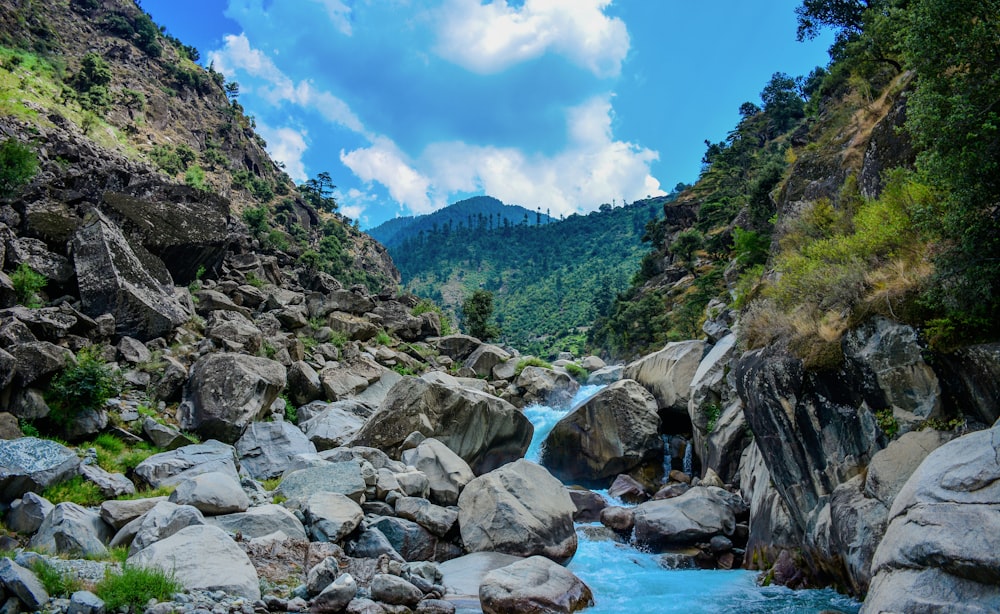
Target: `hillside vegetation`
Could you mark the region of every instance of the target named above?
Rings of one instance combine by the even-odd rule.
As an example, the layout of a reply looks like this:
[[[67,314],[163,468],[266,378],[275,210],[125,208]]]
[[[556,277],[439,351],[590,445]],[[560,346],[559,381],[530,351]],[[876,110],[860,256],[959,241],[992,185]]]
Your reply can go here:
[[[829,65],[797,79],[778,73],[764,86],[760,102],[740,106],[741,121],[722,143],[707,143],[700,180],[677,200],[693,208],[693,223],[677,225],[668,215],[653,231],[654,249],[644,256],[642,271],[608,314],[596,323],[590,338],[594,347],[621,357],[656,349],[666,341],[699,335],[700,323],[727,304],[743,311],[740,339],[746,349],[784,343],[815,369],[839,363],[841,334],[869,316],[879,314],[920,327],[934,350],[946,351],[963,344],[998,338],[1000,307],[1000,253],[997,164],[1000,159],[999,110],[1000,45],[996,45],[1000,4],[988,1],[888,0],[861,2],[806,1],[798,10],[800,37],[813,37],[821,27],[837,31]],[[721,300],[713,310],[704,311],[711,299]]]

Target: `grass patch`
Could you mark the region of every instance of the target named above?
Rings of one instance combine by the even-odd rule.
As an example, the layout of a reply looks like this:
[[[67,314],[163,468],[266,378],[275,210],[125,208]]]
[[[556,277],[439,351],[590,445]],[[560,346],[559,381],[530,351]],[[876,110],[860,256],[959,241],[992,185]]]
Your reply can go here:
[[[176,489],[176,485],[165,485],[156,488],[139,491],[134,494],[123,495],[117,498],[117,500],[133,500],[157,497],[168,497]]]
[[[539,367],[549,369],[553,368],[551,364],[544,360],[536,357],[530,357],[532,358],[525,359],[518,362],[515,368],[515,378],[519,376],[526,367]]]
[[[384,330],[380,330],[377,334],[374,340],[378,345],[387,346],[391,345],[393,340],[391,336]]]
[[[586,383],[586,382],[589,377],[589,372],[581,366],[575,363],[569,363],[564,365],[564,369],[569,373],[569,375],[582,384]]]
[[[143,609],[150,599],[161,601],[169,600],[173,594],[182,591],[183,587],[173,575],[158,569],[129,566],[123,566],[121,573],[109,572],[96,586],[93,592],[104,601],[108,611],[113,611],[125,606],[132,610]]]
[[[37,559],[31,565],[31,569],[41,582],[49,595],[57,597],[68,597],[74,592],[84,589],[82,581],[70,572],[61,572],[45,559]]]
[[[106,499],[96,484],[85,480],[82,476],[78,475],[68,480],[48,487],[40,494],[54,504],[65,502],[71,502],[83,506],[97,506]]]
[[[274,491],[280,484],[283,478],[279,477],[267,479],[261,482],[263,488],[268,491]]]

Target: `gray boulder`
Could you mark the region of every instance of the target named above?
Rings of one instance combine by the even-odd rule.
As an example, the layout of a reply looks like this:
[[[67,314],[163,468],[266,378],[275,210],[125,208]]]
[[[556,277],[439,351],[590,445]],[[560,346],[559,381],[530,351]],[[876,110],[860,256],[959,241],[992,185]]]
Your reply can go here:
[[[313,541],[339,542],[355,530],[360,524],[364,517],[364,513],[358,503],[342,494],[333,492],[318,492],[308,497],[302,507],[303,513]]]
[[[5,517],[4,522],[7,528],[21,534],[32,534],[36,532],[46,517],[55,506],[46,499],[35,493],[28,492],[21,498],[13,501]]]
[[[662,350],[646,356],[626,366],[622,377],[637,381],[649,390],[656,400],[660,409],[667,415],[675,415],[686,422],[691,384],[705,353],[706,345],[704,341],[684,341],[668,343]]]
[[[534,612],[571,613],[593,605],[594,601],[591,589],[570,571],[544,557],[534,556],[489,572],[484,577],[478,591],[484,614],[505,614],[515,612]]]
[[[162,424],[147,416],[143,421],[143,433],[153,442],[156,447],[169,451],[174,450],[193,443],[193,441],[174,427]]]
[[[103,496],[109,498],[115,498],[126,495],[134,495],[136,491],[135,485],[124,475],[120,473],[111,473],[106,471],[96,464],[81,464],[79,468],[80,474],[88,481],[96,485],[100,490]]]
[[[205,437],[215,438],[228,443],[235,442],[250,423],[264,418],[269,412],[272,404],[286,384],[286,370],[280,363],[264,358],[232,353],[211,353],[198,360],[192,367],[190,377],[184,391],[184,399],[178,411],[181,428],[196,432]]]
[[[131,245],[118,227],[100,213],[95,213],[96,217],[78,229],[73,239],[74,264],[84,312],[92,316],[110,313],[115,317],[116,333],[146,340],[167,335],[176,327],[188,320],[191,314],[177,299],[173,289],[173,280],[162,262],[139,245]]]
[[[588,377],[587,385],[606,385],[622,379],[624,371],[624,366],[618,365],[614,365],[601,368],[591,373]]]
[[[124,335],[120,340],[117,346],[117,353],[119,357],[127,363],[134,364],[149,362],[152,358],[152,354],[148,348],[139,340]]]
[[[47,551],[53,553],[66,553],[99,557],[107,554],[107,544],[111,537],[110,527],[104,523],[98,514],[73,503],[65,502],[57,505],[46,517],[29,543],[29,547]]]
[[[346,573],[341,575],[323,589],[312,601],[311,611],[318,614],[327,613],[341,613],[355,597],[358,591],[357,583],[351,575]]]
[[[273,534],[279,531],[291,539],[307,541],[308,537],[302,523],[293,513],[283,506],[274,504],[267,504],[250,508],[245,512],[206,517],[204,523],[222,528],[228,533],[234,534],[238,533],[248,540]]]
[[[396,552],[406,561],[427,561],[446,560],[462,554],[461,549],[454,545],[441,540],[418,523],[403,518],[391,517],[381,517],[372,523],[372,528],[376,529],[383,534]]]
[[[516,387],[525,404],[541,404],[556,407],[564,407],[569,405],[579,388],[579,383],[565,372],[534,366],[529,366],[524,368],[514,381]]]
[[[143,515],[162,501],[166,501],[168,497],[153,497],[141,499],[109,500],[102,503],[99,512],[103,520],[116,531]]]
[[[254,479],[261,480],[277,477],[285,472],[293,456],[316,453],[317,449],[302,431],[290,423],[283,421],[251,423],[235,445],[240,464]]]
[[[494,551],[520,556],[542,555],[559,562],[569,561],[577,549],[577,538],[573,522],[575,506],[563,485],[541,466],[522,459],[475,478],[465,488],[459,498],[459,521],[463,543],[469,552]]]
[[[155,567],[171,574],[188,590],[221,591],[253,601],[261,598],[258,575],[246,553],[222,530],[213,526],[198,525],[187,527],[129,557],[127,564],[137,566]]]
[[[950,406],[962,408],[963,413],[987,425],[994,424],[1000,417],[1000,342],[966,347],[949,354],[935,355],[935,367],[938,372],[944,392],[951,401]]]
[[[117,545],[130,534],[133,534],[130,549],[130,556],[151,545],[176,533],[186,527],[205,524],[204,517],[198,509],[188,505],[181,505],[168,501],[163,501],[158,503],[145,514],[120,530],[113,543]]]
[[[455,505],[462,490],[476,475],[465,461],[437,439],[430,438],[424,440],[413,449],[404,451],[401,458],[408,465],[412,466],[427,476],[430,496],[432,500],[443,505]]]
[[[19,565],[8,557],[0,558],[0,585],[20,600],[29,611],[39,611],[49,601],[49,596],[41,582],[31,571]]]
[[[393,386],[382,405],[352,440],[352,445],[365,445],[396,453],[407,436],[414,431],[438,439],[466,461],[475,473],[483,473],[523,456],[530,442],[533,428],[527,418],[507,402],[487,394],[465,388],[449,386],[416,378],[406,377]]]
[[[140,463],[134,470],[136,476],[153,488],[164,486],[176,485],[188,478],[205,473],[220,471],[239,480],[234,446],[208,439],[205,443],[186,446],[172,451],[160,453],[149,457]]]
[[[21,497],[28,492],[40,492],[52,485],[65,481],[77,473],[80,460],[72,450],[56,442],[32,437],[24,437],[19,439],[9,440],[0,440],[0,502],[7,503]]]
[[[321,398],[323,394],[322,384],[318,374],[309,364],[303,361],[296,361],[288,368],[287,377],[287,391],[290,399],[295,406],[299,407]]]
[[[471,336],[460,334],[454,334],[431,341],[442,355],[447,356],[456,361],[463,361],[471,355],[475,349],[482,345],[481,341]]]
[[[524,559],[516,556],[495,552],[474,552],[439,564],[439,569],[442,575],[441,584],[451,593],[458,596],[474,596],[478,598],[479,588],[485,575],[492,570],[501,568]]]
[[[709,434],[709,408],[713,406],[717,412],[723,407],[729,405],[735,396],[724,379],[729,370],[729,364],[737,351],[736,336],[731,334],[725,336],[709,349],[700,362],[691,381],[687,410],[693,429],[694,451],[703,466],[707,467],[706,459],[707,441]],[[742,448],[736,452],[738,464],[738,456]]]
[[[707,541],[717,534],[731,536],[735,529],[735,516],[746,509],[738,495],[734,495],[716,487],[694,487],[678,497],[639,504],[634,511],[636,542],[654,547],[670,544],[688,544],[700,541]]]
[[[360,463],[354,461],[327,463],[323,465],[294,471],[285,476],[276,490],[276,494],[280,494],[293,502],[303,502],[314,493],[325,492],[339,493],[345,495],[359,504],[364,501],[364,495],[367,485],[362,475]]]
[[[18,384],[22,387],[27,387],[33,384],[40,388],[47,384],[54,375],[70,364],[75,364],[75,359],[72,353],[67,349],[46,341],[35,341],[7,347],[7,350],[14,358]]]
[[[653,396],[634,380],[622,380],[605,388],[561,419],[551,430],[542,447],[541,464],[566,483],[578,483],[606,488],[616,476],[646,464],[662,465],[663,445],[659,435],[660,420]]]
[[[416,522],[439,537],[444,537],[455,527],[458,521],[458,511],[454,508],[448,508],[436,505],[425,499],[417,497],[398,497],[394,503],[395,512],[398,517]]]
[[[248,317],[236,311],[217,310],[211,312],[205,331],[206,337],[215,341],[223,347],[230,349],[238,348],[251,354],[259,351],[263,342],[263,333]]]
[[[66,614],[105,614],[106,611],[105,602],[92,592],[85,590],[80,590],[73,593],[70,597],[70,603]]]
[[[188,478],[179,483],[169,497],[169,502],[182,506],[192,506],[205,515],[216,515],[234,513],[246,511],[250,504],[249,498],[240,485],[229,473],[217,472],[208,472]]]
[[[339,363],[328,364],[319,374],[325,397],[331,401],[342,400],[359,396],[381,379],[388,370],[369,358],[363,356],[359,356],[353,359]]]
[[[371,589],[372,598],[380,602],[398,606],[414,607],[424,596],[423,592],[414,585],[400,577],[388,574],[377,574],[372,578]]]
[[[490,377],[495,367],[510,359],[511,355],[498,346],[487,344],[483,344],[473,351],[463,365],[473,370],[478,377]]]
[[[304,421],[300,422],[299,427],[318,450],[325,450],[345,445],[353,438],[375,411],[373,407],[363,402],[353,399],[326,404],[320,413]]]

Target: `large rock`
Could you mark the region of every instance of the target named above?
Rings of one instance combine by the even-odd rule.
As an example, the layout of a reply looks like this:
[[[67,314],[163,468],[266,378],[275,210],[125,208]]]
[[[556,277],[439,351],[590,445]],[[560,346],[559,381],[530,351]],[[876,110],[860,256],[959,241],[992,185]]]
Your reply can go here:
[[[435,535],[416,522],[396,517],[380,517],[372,524],[372,528],[376,529],[383,534],[395,551],[406,561],[441,561],[456,557],[462,554],[461,548],[443,540],[439,540]]]
[[[863,373],[871,373],[882,392],[897,421],[906,426],[911,426],[923,420],[940,417],[942,413],[941,388],[936,374],[923,359],[924,347],[919,343],[917,332],[914,328],[880,317],[875,317],[845,335],[843,345],[845,357],[854,362]]]
[[[116,546],[121,539],[134,531],[134,535],[131,541],[130,554],[134,554],[149,546],[169,537],[189,526],[205,525],[203,514],[196,508],[189,505],[181,505],[168,501],[161,501],[145,514],[122,529],[115,537]]]
[[[394,503],[395,512],[398,517],[413,521],[439,537],[444,537],[454,528],[458,520],[458,511],[453,507],[444,507],[436,505],[423,498],[417,497],[398,497]]]
[[[243,512],[249,508],[250,502],[249,498],[240,485],[230,474],[222,472],[209,472],[193,476],[179,483],[169,498],[169,502],[181,505],[189,505],[199,510],[203,515],[216,515]]]
[[[445,355],[455,361],[463,361],[471,355],[482,343],[480,340],[470,336],[461,334],[455,334],[442,337],[433,342],[435,346],[441,354]]]
[[[644,503],[635,508],[635,538],[637,542],[655,547],[671,544],[688,544],[700,541],[707,541],[715,535],[731,536],[735,529],[735,516],[746,509],[740,497],[716,487],[694,487],[678,497]]]
[[[593,605],[594,601],[591,589],[570,571],[544,557],[534,556],[486,573],[478,591],[484,614],[513,614],[527,612],[571,613]]]
[[[398,606],[415,607],[424,596],[422,591],[412,584],[400,577],[388,574],[376,574],[372,580],[371,589],[372,598],[380,602]]]
[[[669,342],[662,350],[646,356],[626,366],[623,373],[623,378],[636,380],[652,393],[667,421],[679,420],[686,421],[691,383],[705,353],[706,345],[703,341]]]
[[[1000,457],[1000,426],[991,429],[970,434],[943,445],[929,454],[898,493],[889,512],[889,525],[874,557],[872,569],[875,575],[864,608],[864,612],[903,611],[943,611],[959,602],[970,611],[996,611],[1000,606]]]
[[[561,563],[571,559],[577,548],[577,538],[573,522],[575,506],[563,485],[541,466],[522,459],[480,476],[470,482],[459,497],[459,521],[463,543],[469,552],[494,551],[520,556],[542,555]]]
[[[301,540],[308,540],[307,535],[302,523],[293,513],[283,506],[274,504],[268,504],[249,508],[246,512],[206,517],[205,522],[223,529],[228,533],[241,535],[246,539],[250,539],[267,536],[280,531],[290,539]]]
[[[442,584],[451,593],[458,596],[477,596],[483,577],[492,570],[501,568],[523,559],[515,556],[496,552],[475,552],[441,563],[439,567],[442,577]]]
[[[327,400],[333,401],[342,400],[359,396],[383,377],[387,369],[367,357],[362,356],[340,363],[332,363],[325,367],[319,374],[324,394]]]
[[[751,441],[752,437],[745,418],[742,401],[736,397],[722,409],[711,430],[707,432],[704,442],[704,454],[700,455],[703,472],[710,470],[714,471],[724,483],[734,483],[738,481],[739,467],[743,452]]]
[[[359,504],[364,501],[364,494],[367,486],[362,474],[361,467],[357,461],[329,462],[319,466],[294,471],[285,476],[276,491],[290,500],[302,502],[315,493],[320,492],[330,492],[344,494]]]
[[[526,417],[510,404],[491,395],[473,390],[407,377],[393,386],[381,407],[368,421],[352,441],[352,445],[372,446],[395,453],[409,434],[416,431],[439,440],[465,460],[476,473],[483,473],[523,456],[528,447],[534,429]]]
[[[4,523],[7,528],[20,534],[32,534],[36,532],[44,520],[55,506],[46,499],[35,493],[29,491],[20,499],[14,500],[4,519]]]
[[[295,361],[287,370],[287,391],[290,399],[295,406],[299,407],[321,398],[323,394],[322,384],[318,374],[309,364],[303,361]]]
[[[10,558],[0,558],[0,585],[16,597],[31,611],[40,611],[49,600],[49,596],[40,580],[29,570],[19,565]],[[13,610],[17,611],[16,601]]]
[[[177,299],[173,289],[173,280],[162,262],[139,245],[131,245],[118,227],[100,213],[95,213],[96,217],[77,230],[73,240],[74,265],[84,312],[92,316],[110,313],[115,317],[116,333],[146,340],[167,335],[176,327],[188,320],[191,314]]]
[[[252,601],[261,598],[258,575],[246,553],[222,530],[214,526],[198,525],[187,527],[129,557],[127,564],[137,566],[155,567],[171,574],[188,590],[223,591]]]
[[[208,338],[214,340],[223,347],[230,348],[239,348],[251,354],[258,352],[263,342],[263,332],[246,316],[234,311],[218,310],[210,313],[205,333]]]
[[[530,366],[524,368],[514,381],[515,386],[526,404],[541,404],[556,407],[564,407],[569,405],[579,388],[579,383],[566,373],[542,367]]]
[[[262,419],[269,413],[271,405],[286,384],[286,370],[280,363],[268,359],[240,354],[222,353],[211,353],[200,359],[193,365],[188,383],[185,387],[184,400],[178,411],[181,427],[198,433],[204,437],[214,438],[229,443],[236,441],[250,422]]]
[[[638,383],[631,380],[621,380],[605,388],[561,419],[552,429],[542,447],[541,463],[564,482],[606,488],[616,476],[648,463],[662,464],[663,446],[659,434],[660,421],[654,397]]]
[[[14,359],[14,368],[17,375],[17,381],[20,386],[27,387],[33,384],[40,388],[49,382],[54,375],[70,364],[75,364],[75,359],[71,352],[65,348],[46,341],[37,341],[12,346],[7,349]]]
[[[263,480],[279,476],[287,469],[292,458],[300,454],[316,454],[316,447],[299,428],[285,421],[275,422],[253,422],[236,443],[235,448],[241,465],[254,479]]]
[[[56,442],[29,437],[24,437],[19,439],[9,440],[0,440],[0,502],[8,503],[28,492],[41,492],[50,486],[69,479],[77,473],[80,460],[72,450]]]
[[[209,440],[201,444],[191,445],[151,456],[140,463],[134,470],[135,475],[151,487],[156,488],[178,484],[186,479],[200,474],[218,471],[225,473],[238,480],[238,471],[234,447],[214,440]]]
[[[472,353],[465,361],[465,366],[473,370],[477,376],[484,377],[491,377],[494,367],[503,363],[510,359],[511,355],[498,346],[487,344],[483,344],[476,349]]]
[[[430,496],[434,501],[443,505],[455,505],[462,490],[475,476],[468,464],[443,443],[433,438],[424,440],[413,449],[403,452],[401,460],[427,475]]]
[[[29,543],[29,547],[47,551],[53,553],[64,553],[99,557],[107,554],[107,544],[111,537],[111,531],[97,513],[70,502],[57,504],[43,522]]]
[[[151,497],[142,499],[108,500],[103,502],[100,507],[100,514],[102,519],[115,530],[119,530],[127,524],[140,517],[162,501],[166,501],[168,497]]]
[[[994,424],[1000,417],[1000,343],[992,343],[972,346],[960,349],[955,352],[935,357],[935,366],[941,378],[942,388],[950,405],[961,409],[963,413],[986,425]]]
[[[342,494],[333,492],[318,492],[308,497],[303,504],[303,512],[313,541],[339,542],[355,530],[360,524],[364,517],[364,513],[358,503]]]
[[[299,423],[299,427],[318,450],[325,450],[345,445],[353,438],[375,411],[373,407],[363,402],[352,399],[325,404],[323,409],[319,414]]]
[[[726,381],[730,363],[737,351],[735,335],[728,334],[711,347],[700,362],[692,380],[687,408],[692,427],[694,453],[703,468],[712,467],[707,461],[709,436],[715,432],[723,407],[732,413],[736,394]],[[730,476],[735,472],[743,446],[734,451],[735,461],[728,472]]]

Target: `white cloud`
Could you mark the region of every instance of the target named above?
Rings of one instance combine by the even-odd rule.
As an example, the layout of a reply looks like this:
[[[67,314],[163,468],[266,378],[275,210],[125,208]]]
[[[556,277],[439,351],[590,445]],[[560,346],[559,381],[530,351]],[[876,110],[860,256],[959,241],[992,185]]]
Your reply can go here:
[[[309,179],[301,159],[307,148],[305,137],[307,133],[286,127],[273,129],[258,122],[257,130],[267,143],[267,151],[273,159],[284,164],[284,171],[295,181],[300,183]]]
[[[555,216],[595,210],[601,203],[625,200],[633,201],[649,195],[663,195],[658,180],[649,174],[650,165],[658,158],[657,152],[626,142],[614,140],[611,129],[612,109],[609,98],[602,95],[568,111],[567,118],[568,146],[554,156],[527,155],[518,149],[470,145],[459,141],[435,143],[428,146],[418,160],[410,162],[389,139],[381,136],[372,147],[341,154],[341,160],[364,181],[381,183],[387,187],[391,196],[415,214],[426,213],[446,205],[450,195],[456,193],[483,192],[507,202],[533,208],[550,209]]]
[[[329,17],[334,26],[343,34],[347,36],[351,36],[353,31],[351,21],[351,8],[345,4],[340,0],[318,0],[326,9]]]
[[[499,72],[512,65],[538,57],[549,51],[560,54],[599,76],[617,76],[631,43],[624,22],[617,18],[610,18],[602,12],[611,4],[611,0],[526,0],[520,8],[512,7],[504,0],[498,0],[485,4],[478,0],[449,0],[439,14],[441,22],[436,51],[442,57],[477,73],[488,74]]]
[[[431,181],[412,167],[406,157],[392,141],[384,137],[376,137],[370,147],[357,149],[349,152],[340,151],[340,161],[365,182],[377,181],[387,187],[392,198],[416,213],[421,214],[430,212],[437,208],[432,204],[429,194]]]
[[[306,108],[312,108],[321,114],[327,120],[358,133],[364,133],[363,123],[351,110],[347,103],[327,91],[317,91],[310,80],[304,80],[297,83],[283,73],[265,53],[258,49],[253,48],[245,34],[229,35],[224,37],[224,48],[209,53],[209,58],[215,65],[216,69],[232,79],[241,71],[252,77],[263,80],[265,84],[256,91],[273,105],[287,102]]]

